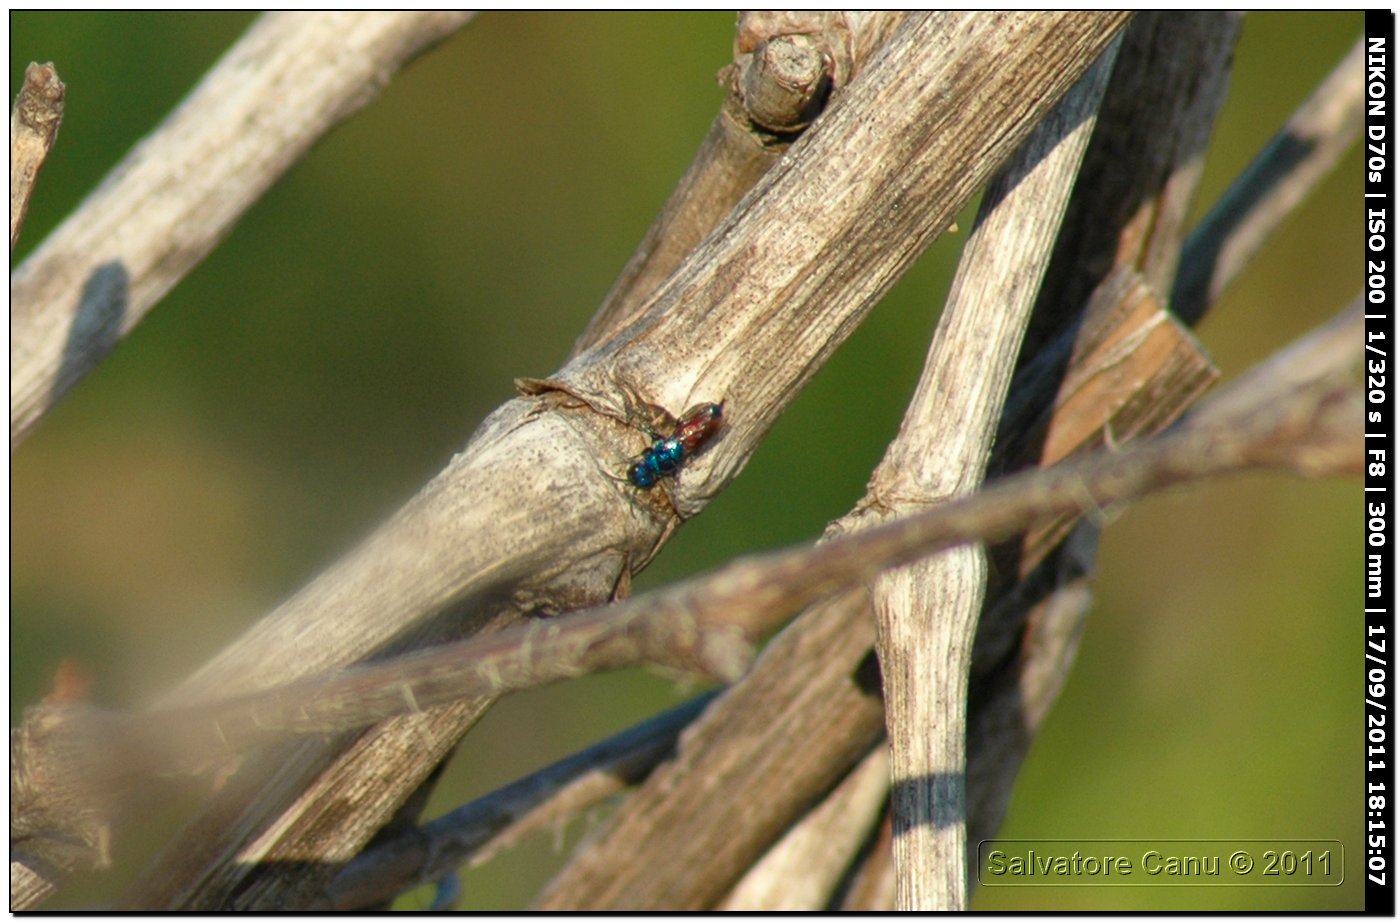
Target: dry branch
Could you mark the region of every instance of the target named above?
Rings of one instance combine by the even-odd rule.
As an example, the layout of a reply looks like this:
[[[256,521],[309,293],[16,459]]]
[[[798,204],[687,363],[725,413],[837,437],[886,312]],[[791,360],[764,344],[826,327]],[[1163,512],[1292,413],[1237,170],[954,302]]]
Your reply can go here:
[[[1005,171],[990,184],[901,429],[874,474],[866,498],[842,525],[857,528],[912,512],[926,505],[973,492],[981,484],[1022,338],[1116,55],[1115,43],[1028,140]],[[892,812],[901,909],[962,909],[966,905],[964,756],[967,683],[976,620],[982,607],[986,565],[981,546],[970,545],[879,576],[872,589],[894,777]]]
[[[1186,322],[1194,325],[1291,211],[1297,207],[1359,137],[1362,127],[1363,53],[1360,39],[1237,179],[1194,232],[1185,250],[1172,295],[1172,308]]]
[[[1251,371],[1201,406],[1176,433],[1006,478],[983,490],[883,524],[829,538],[826,542],[738,560],[704,576],[625,601],[577,613],[555,622],[531,621],[499,632],[208,705],[160,709],[130,716],[112,715],[106,741],[84,725],[100,752],[129,750],[127,763],[153,745],[168,751],[184,740],[194,749],[205,745],[204,762],[219,745],[242,749],[274,736],[342,730],[471,696],[504,694],[587,673],[646,663],[675,664],[710,638],[751,643],[781,623],[787,613],[847,591],[873,575],[960,544],[994,541],[1023,531],[1036,520],[1070,510],[1096,509],[1174,484],[1263,464],[1283,465],[1311,477],[1355,472],[1358,459],[1338,449],[1351,421],[1338,410],[1334,383],[1354,367],[1359,357],[1359,300],[1327,325]],[[31,766],[42,753],[42,745],[20,750]],[[79,708],[83,723],[98,719],[96,710]]]
[[[392,75],[410,59],[469,20],[470,13],[283,13],[264,14],[155,132],[136,146],[102,183],[11,275],[11,440],[12,452],[53,404],[115,346],[231,229],[239,217],[326,132],[369,102]]]
[[[942,229],[1073,83],[1127,18],[1114,14],[912,15],[849,89],[657,292],[647,311],[620,336],[579,357],[534,390],[556,389],[615,419],[635,419],[646,404],[678,411],[695,402],[726,396],[730,423],[726,435],[690,468],[675,505],[684,517],[694,511],[741,467],[750,447],[892,282]]]

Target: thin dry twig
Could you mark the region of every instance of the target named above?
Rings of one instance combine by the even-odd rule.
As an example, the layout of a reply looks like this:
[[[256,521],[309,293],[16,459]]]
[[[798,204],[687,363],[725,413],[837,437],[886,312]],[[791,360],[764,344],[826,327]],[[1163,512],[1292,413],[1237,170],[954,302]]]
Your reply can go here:
[[[24,221],[37,177],[56,139],[63,115],[65,88],[52,63],[30,63],[26,68],[23,85],[17,97],[12,113],[10,137],[10,251],[14,248]]]
[[[1357,459],[1339,451],[1340,440],[1358,432],[1336,407],[1335,387],[1312,397],[1317,377],[1295,382],[1292,367],[1281,364],[1257,372],[1208,403],[1183,431],[1137,446],[1007,478],[982,491],[876,528],[832,538],[824,544],[738,560],[709,575],[625,601],[546,622],[533,621],[492,634],[349,669],[334,677],[310,679],[207,708],[153,713],[155,719],[215,725],[222,739],[255,741],[267,735],[326,732],[428,708],[457,698],[522,690],[589,673],[648,663],[674,668],[677,663],[700,662],[694,651],[714,645],[722,650],[720,680],[736,681],[742,661],[728,657],[782,623],[791,612],[844,591],[869,576],[956,545],[1001,540],[1050,515],[1110,506],[1176,484],[1258,465],[1281,465],[1311,477],[1355,473]],[[1349,348],[1322,355],[1312,340],[1297,345],[1295,355],[1310,347],[1319,366],[1330,374],[1356,359]],[[1355,319],[1349,316],[1316,342],[1332,347]],[[1246,408],[1242,413],[1211,409],[1228,401]],[[1287,405],[1293,399],[1305,405],[1299,411]]]
[[[1360,135],[1362,124],[1363,74],[1363,47],[1360,39],[1235,181],[1196,228],[1183,251],[1183,260],[1172,292],[1172,309],[1186,322],[1194,326],[1282,222],[1332,169]]]
[[[857,764],[836,788],[789,830],[788,834],[764,854],[716,908],[721,911],[766,912],[822,911],[829,903],[845,870],[881,814],[890,788],[890,764],[888,747],[880,745]]]

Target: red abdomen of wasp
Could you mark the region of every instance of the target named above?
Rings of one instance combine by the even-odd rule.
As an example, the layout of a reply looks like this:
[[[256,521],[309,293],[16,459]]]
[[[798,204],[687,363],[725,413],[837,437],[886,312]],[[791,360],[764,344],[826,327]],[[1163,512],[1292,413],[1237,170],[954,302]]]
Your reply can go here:
[[[722,415],[722,404],[705,403],[696,405],[685,412],[678,421],[673,438],[681,443],[687,456],[691,455],[709,439],[719,427]]]

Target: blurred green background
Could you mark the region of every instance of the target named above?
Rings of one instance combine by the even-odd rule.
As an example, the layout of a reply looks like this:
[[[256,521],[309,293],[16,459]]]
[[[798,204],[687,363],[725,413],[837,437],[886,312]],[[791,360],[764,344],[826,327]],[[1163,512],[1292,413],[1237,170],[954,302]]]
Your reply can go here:
[[[13,455],[11,478],[11,719],[44,693],[60,657],[75,657],[94,671],[101,702],[138,703],[178,680],[355,543],[444,465],[486,413],[513,394],[511,378],[555,370],[692,156],[722,98],[713,76],[731,54],[732,12],[629,14],[486,14],[411,66],[371,105],[316,146]],[[1361,543],[1358,484],[1255,475],[1155,498],[1116,515],[1105,534],[1098,594],[1077,665],[1022,773],[1003,833],[1007,837],[1284,837],[1341,839],[1347,846],[1347,881],[1341,888],[981,890],[975,908],[1358,909],[1361,905]],[[640,581],[652,587],[750,551],[810,540],[858,498],[910,395],[963,235],[944,235],[791,408],[732,488],[680,533]],[[253,19],[252,13],[12,13],[11,100],[28,61],[53,61],[68,88],[66,116],[14,259],[21,260],[176,103]],[[1360,289],[1360,154],[1354,150],[1218,306],[1199,332],[1228,378],[1331,315]],[[492,711],[454,762],[429,811],[435,814],[680,700],[689,692],[638,670],[512,697]],[[1360,13],[1250,13],[1203,184],[1203,210],[1361,34]],[[465,909],[520,908],[579,834],[577,822],[558,842],[543,836],[464,876]],[[74,888],[64,901],[76,905],[112,894],[143,847],[133,845],[115,871]],[[157,839],[169,818],[152,818],[146,836]]]

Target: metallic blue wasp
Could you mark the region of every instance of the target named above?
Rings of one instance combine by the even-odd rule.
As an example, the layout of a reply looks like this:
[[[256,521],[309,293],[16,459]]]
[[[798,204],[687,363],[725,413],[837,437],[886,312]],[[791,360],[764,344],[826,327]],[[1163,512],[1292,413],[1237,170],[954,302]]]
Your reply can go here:
[[[656,436],[653,445],[632,463],[628,470],[628,478],[633,485],[644,490],[652,488],[661,477],[674,475],[688,458],[695,454],[719,427],[722,415],[722,404],[705,403],[694,406],[683,414],[670,437],[664,438]]]

